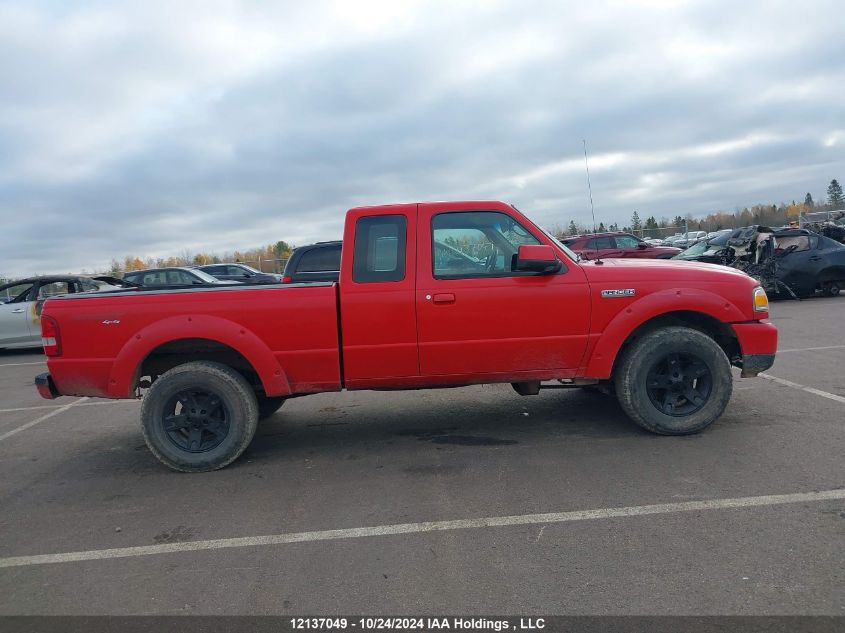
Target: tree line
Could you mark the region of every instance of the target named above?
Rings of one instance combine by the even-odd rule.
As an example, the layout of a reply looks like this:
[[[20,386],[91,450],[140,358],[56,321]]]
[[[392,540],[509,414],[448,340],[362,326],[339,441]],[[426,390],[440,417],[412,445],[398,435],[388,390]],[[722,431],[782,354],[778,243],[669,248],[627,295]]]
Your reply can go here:
[[[219,253],[200,252],[194,253],[186,249],[180,254],[167,257],[141,257],[134,255],[128,255],[121,259],[112,259],[109,270],[110,275],[117,276],[123,272],[153,268],[214,264],[229,262],[241,262],[257,267],[261,267],[263,262],[268,262],[268,267],[275,270],[279,261],[288,259],[293,251],[294,246],[285,241],[281,240],[272,244],[250,249]]]
[[[759,204],[730,212],[726,211],[717,211],[702,217],[696,217],[690,214],[656,218],[653,214],[642,220],[642,215],[635,209],[629,223],[620,227],[618,223],[606,224],[602,221],[595,227],[571,220],[567,226],[555,225],[551,231],[558,239],[576,235],[595,232],[618,231],[633,233],[647,237],[666,237],[678,232],[703,230],[708,232],[729,228],[736,228],[753,225],[780,226],[797,220],[802,213],[842,210],[845,206],[845,198],[842,187],[837,180],[833,179],[828,186],[826,202],[816,203],[808,191],[802,202],[797,202],[774,204]]]

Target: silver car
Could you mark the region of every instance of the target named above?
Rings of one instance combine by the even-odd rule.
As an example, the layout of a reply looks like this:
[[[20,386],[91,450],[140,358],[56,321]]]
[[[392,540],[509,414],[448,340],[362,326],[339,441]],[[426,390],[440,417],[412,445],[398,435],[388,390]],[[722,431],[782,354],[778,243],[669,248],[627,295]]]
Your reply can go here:
[[[114,289],[119,287],[88,277],[62,275],[29,278],[10,282],[0,286],[0,349],[11,349],[37,347],[41,347],[40,319],[41,307],[47,298],[70,293],[91,292]]]

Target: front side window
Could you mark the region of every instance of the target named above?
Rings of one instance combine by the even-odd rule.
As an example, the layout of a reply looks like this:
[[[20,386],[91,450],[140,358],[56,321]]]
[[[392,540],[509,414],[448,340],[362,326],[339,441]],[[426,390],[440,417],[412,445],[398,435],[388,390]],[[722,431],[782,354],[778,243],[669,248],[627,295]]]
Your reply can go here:
[[[448,212],[435,215],[432,221],[433,250],[433,274],[435,278],[457,278],[483,276],[502,276],[512,274],[514,258],[521,244],[540,244],[540,241],[509,215],[500,212],[474,211],[470,212]]]
[[[637,248],[640,242],[636,237],[627,235],[621,235],[615,237],[617,247],[622,248]]]
[[[41,285],[38,290],[38,298],[39,300],[48,298],[54,296],[69,294],[70,290],[70,286],[68,282],[53,282],[51,283]]]
[[[353,261],[353,280],[358,283],[365,283],[399,281],[405,278],[405,263],[407,224],[405,216],[397,215],[363,217],[358,219],[356,227]]]

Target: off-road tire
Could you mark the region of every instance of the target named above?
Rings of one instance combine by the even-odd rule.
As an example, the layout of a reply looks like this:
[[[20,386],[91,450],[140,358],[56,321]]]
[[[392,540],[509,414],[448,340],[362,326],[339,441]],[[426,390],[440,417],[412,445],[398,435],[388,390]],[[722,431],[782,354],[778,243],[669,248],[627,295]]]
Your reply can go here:
[[[239,457],[250,443],[256,431],[258,419],[258,406],[254,391],[243,376],[226,365],[207,361],[196,361],[180,365],[162,374],[152,385],[142,401],[141,414],[142,431],[147,445],[156,458],[171,469],[183,472],[205,472],[223,468]],[[165,408],[177,395],[192,390],[202,390],[217,397],[225,409],[228,430],[220,443],[209,450],[194,452],[181,448],[172,440],[165,428],[164,420],[168,413]]]
[[[613,380],[617,397],[624,411],[639,426],[654,433],[666,435],[684,435],[700,432],[721,416],[730,400],[733,384],[730,363],[724,351],[710,336],[695,329],[674,326],[660,328],[646,334],[625,349],[615,368]],[[647,384],[650,372],[672,355],[679,355],[683,358],[694,358],[705,366],[709,372],[710,390],[699,409],[686,415],[668,415],[653,402]],[[683,400],[692,404],[692,400]]]
[[[256,394],[258,408],[258,412],[259,421],[271,417],[285,402],[287,398],[283,396],[275,397],[271,397],[261,394]]]

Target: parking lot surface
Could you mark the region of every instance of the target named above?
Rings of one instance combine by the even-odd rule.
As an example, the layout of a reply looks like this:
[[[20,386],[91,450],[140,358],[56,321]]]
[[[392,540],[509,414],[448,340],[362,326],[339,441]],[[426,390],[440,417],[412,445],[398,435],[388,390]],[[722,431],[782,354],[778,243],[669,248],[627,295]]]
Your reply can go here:
[[[736,379],[733,398],[724,417],[700,435],[659,438],[628,422],[615,400],[590,390],[553,390],[522,398],[505,385],[418,392],[325,394],[292,400],[264,423],[242,459],[222,471],[196,475],[173,473],[158,463],[145,447],[138,423],[138,402],[64,398],[51,402],[38,397],[31,380],[46,367],[39,352],[0,354],[0,613],[5,614],[690,614],[845,614],[845,339],[842,335],[845,297],[773,303],[772,320],[780,327],[780,353],[767,378]]]

